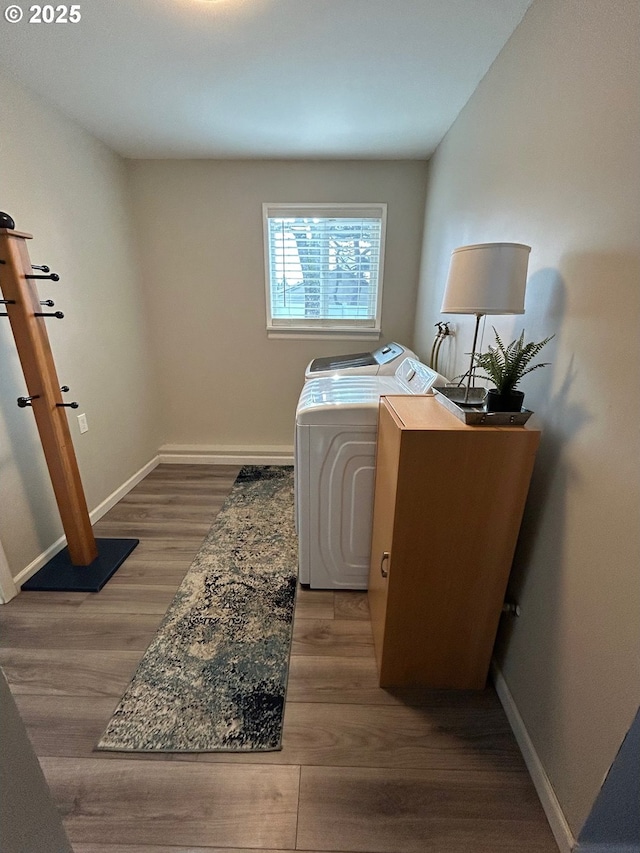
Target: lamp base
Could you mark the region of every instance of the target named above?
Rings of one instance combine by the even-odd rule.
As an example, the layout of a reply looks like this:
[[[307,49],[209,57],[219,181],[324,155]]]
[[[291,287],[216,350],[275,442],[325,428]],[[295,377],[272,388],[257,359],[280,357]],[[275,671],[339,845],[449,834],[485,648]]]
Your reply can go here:
[[[464,406],[480,406],[484,403],[487,393],[487,389],[483,387],[472,387],[468,388],[465,386],[446,386],[446,388],[438,389],[443,393],[445,393],[447,398],[459,405]]]

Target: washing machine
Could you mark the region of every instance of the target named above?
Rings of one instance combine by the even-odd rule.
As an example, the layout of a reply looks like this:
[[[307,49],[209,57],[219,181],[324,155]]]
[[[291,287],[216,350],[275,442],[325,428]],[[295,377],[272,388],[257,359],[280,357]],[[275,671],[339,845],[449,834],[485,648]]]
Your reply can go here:
[[[305,380],[329,376],[370,375],[393,375],[404,358],[411,357],[417,360],[416,354],[401,344],[392,342],[382,346],[371,352],[365,352],[316,358],[309,363],[305,371]]]
[[[320,377],[305,382],[297,405],[295,433],[295,485],[296,517],[299,547],[299,581],[319,589],[367,589],[368,581],[373,509],[375,455],[379,401],[382,395],[429,393],[432,385],[447,382],[442,376],[415,359],[408,357],[401,361],[393,375]]]

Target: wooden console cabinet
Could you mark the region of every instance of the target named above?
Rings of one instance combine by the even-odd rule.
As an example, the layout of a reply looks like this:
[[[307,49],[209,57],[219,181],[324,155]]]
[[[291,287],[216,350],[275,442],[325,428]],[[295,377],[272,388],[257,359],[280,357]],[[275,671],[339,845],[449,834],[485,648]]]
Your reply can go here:
[[[483,689],[485,683],[540,435],[539,430],[522,427],[466,426],[431,396],[390,396],[381,398],[377,442],[373,531],[368,596],[381,686]]]

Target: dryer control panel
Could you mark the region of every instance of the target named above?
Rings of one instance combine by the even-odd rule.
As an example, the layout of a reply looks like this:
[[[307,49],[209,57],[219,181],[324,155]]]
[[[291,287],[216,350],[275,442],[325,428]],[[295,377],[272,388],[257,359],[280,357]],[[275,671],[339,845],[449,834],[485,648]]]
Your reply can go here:
[[[412,358],[405,358],[398,367],[395,374],[395,379],[407,393],[419,395],[422,394],[432,394],[431,388],[436,382],[444,380],[446,382],[442,376],[426,365]]]
[[[305,380],[325,376],[376,375],[393,375],[400,361],[407,356],[415,357],[414,352],[396,342],[392,342],[381,346],[371,352],[362,352],[316,358],[310,362],[305,371]]]

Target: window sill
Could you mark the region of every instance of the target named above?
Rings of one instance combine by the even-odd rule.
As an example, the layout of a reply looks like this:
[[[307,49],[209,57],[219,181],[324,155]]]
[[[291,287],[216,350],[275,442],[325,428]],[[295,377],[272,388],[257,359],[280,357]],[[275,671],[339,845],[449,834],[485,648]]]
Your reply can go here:
[[[267,328],[267,335],[268,339],[312,340],[317,339],[322,339],[347,340],[351,339],[366,340],[379,340],[382,334],[380,330],[368,328],[334,329],[308,329]]]

